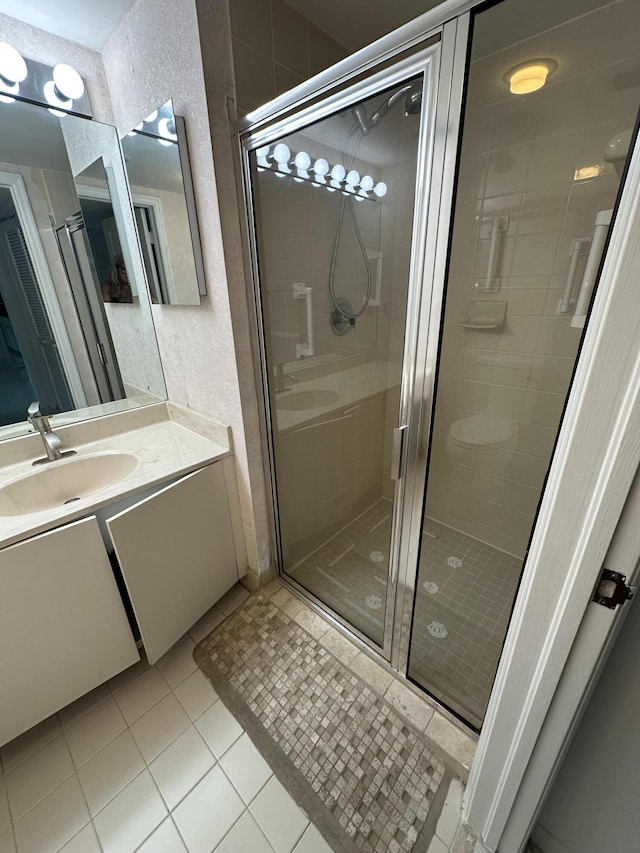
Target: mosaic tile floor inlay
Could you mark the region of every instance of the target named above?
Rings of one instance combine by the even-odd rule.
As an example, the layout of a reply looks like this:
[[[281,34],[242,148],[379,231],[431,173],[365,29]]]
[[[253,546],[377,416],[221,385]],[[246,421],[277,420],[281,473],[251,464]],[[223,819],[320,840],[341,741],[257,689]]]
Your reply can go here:
[[[413,728],[401,715],[293,620],[274,606],[266,592],[258,592],[202,642],[194,657],[232,711],[239,718],[276,773],[338,852],[373,851],[422,853],[427,850],[451,775],[424,735]]]

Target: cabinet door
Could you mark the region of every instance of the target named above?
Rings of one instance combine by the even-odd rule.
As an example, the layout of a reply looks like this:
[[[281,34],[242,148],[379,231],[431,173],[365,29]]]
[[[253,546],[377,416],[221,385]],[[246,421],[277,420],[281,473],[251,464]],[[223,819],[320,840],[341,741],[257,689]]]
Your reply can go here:
[[[95,517],[90,517],[0,550],[0,745],[5,743],[137,661],[139,656]]]
[[[106,521],[127,587],[149,661],[154,664],[238,579],[228,502],[226,494],[222,464],[218,462],[187,476]]]

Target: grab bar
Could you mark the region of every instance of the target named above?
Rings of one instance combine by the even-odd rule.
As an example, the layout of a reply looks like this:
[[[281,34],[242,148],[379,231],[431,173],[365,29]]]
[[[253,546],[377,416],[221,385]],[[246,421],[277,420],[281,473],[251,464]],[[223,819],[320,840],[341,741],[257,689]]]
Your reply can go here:
[[[570,251],[570,265],[564,292],[563,298],[559,306],[559,313],[568,313],[572,300],[573,290],[576,274],[579,258],[586,253],[583,249],[584,245],[589,245],[591,241],[590,238],[580,238],[572,240]]]
[[[312,294],[313,290],[311,286],[307,285],[303,282],[293,282],[293,299],[306,299],[306,313],[307,341],[296,345],[296,357],[299,359],[314,356],[313,315]]]

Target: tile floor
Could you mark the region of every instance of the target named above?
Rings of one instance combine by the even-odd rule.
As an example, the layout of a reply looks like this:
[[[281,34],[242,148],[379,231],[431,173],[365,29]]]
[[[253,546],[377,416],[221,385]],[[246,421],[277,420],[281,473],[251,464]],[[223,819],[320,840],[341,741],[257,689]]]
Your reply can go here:
[[[481,726],[501,652],[522,565],[521,560],[428,518],[421,549],[409,668],[409,675],[432,695],[477,728]],[[334,537],[292,568],[289,573],[295,580],[377,643],[382,642],[391,529],[391,503],[382,498]]]
[[[274,776],[235,718],[228,712],[193,660],[192,649],[249,595],[242,587],[235,587],[153,668],[142,661],[0,749],[0,853],[134,853],[292,853],[330,853],[330,848]]]

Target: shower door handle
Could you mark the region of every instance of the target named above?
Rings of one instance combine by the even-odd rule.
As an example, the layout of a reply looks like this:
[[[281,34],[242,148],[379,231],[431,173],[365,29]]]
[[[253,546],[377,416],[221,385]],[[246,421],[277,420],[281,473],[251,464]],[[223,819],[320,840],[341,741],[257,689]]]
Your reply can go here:
[[[402,477],[403,473],[402,467],[403,455],[404,439],[408,426],[404,425],[394,429],[393,436],[391,463],[391,479],[398,480]]]

